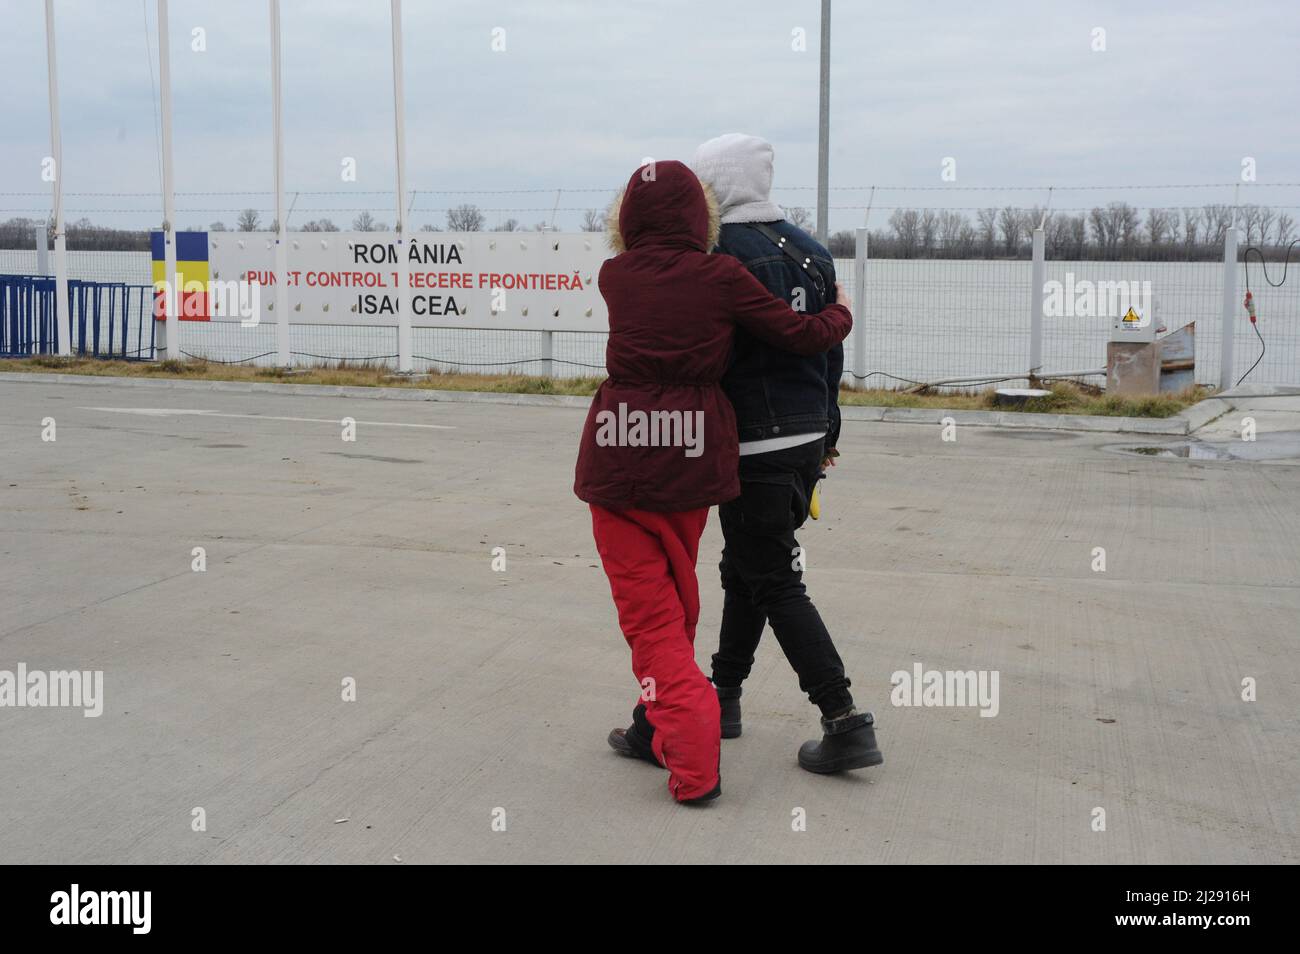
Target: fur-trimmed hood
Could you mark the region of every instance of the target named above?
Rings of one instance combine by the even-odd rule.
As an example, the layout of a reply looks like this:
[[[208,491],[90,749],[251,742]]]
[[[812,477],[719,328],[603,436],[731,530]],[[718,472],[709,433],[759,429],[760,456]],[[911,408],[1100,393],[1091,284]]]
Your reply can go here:
[[[678,246],[709,252],[716,246],[720,232],[720,215],[717,201],[711,188],[703,184],[685,164],[674,160],[649,163],[637,169],[612,202],[606,217],[608,245],[617,255],[643,244]]]

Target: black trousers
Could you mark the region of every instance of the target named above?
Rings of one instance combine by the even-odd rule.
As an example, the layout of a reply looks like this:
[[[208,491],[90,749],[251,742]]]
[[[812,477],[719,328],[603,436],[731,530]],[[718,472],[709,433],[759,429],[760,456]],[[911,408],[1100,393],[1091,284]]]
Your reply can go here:
[[[770,623],[779,645],[798,676],[800,687],[827,717],[837,715],[854,705],[840,656],[803,583],[797,531],[807,519],[811,495],[820,471],[825,441],[819,440],[789,448],[740,458],[741,497],[718,508],[725,541],[720,568],[725,596],[718,652],[712,658],[713,682],[722,687],[738,687],[750,673],[765,624]]]

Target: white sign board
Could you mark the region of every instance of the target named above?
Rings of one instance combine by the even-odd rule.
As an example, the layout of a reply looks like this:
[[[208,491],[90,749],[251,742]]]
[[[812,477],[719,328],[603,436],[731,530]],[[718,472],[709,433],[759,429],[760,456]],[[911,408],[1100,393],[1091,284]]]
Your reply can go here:
[[[412,326],[555,331],[607,331],[607,313],[596,282],[601,264],[611,255],[601,233],[490,232],[482,233],[418,233],[404,246],[410,271]],[[290,323],[395,326],[400,305],[397,265],[399,250],[394,232],[291,232],[286,235]],[[275,234],[258,232],[208,232],[208,249],[211,281],[247,281],[261,286],[259,322],[275,323]],[[237,321],[241,316],[214,307],[211,321]]]

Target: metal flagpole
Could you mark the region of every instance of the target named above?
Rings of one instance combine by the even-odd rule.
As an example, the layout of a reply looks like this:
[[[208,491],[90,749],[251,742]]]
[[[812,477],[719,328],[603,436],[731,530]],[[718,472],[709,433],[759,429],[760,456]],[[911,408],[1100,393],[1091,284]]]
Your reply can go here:
[[[166,305],[163,346],[167,358],[177,359],[181,357],[179,325],[179,311],[183,290],[180,286],[177,262],[172,141],[172,111],[170,77],[170,51],[168,17],[168,0],[157,0],[162,141],[163,234],[165,267],[164,275],[165,287],[164,297]]]
[[[48,89],[53,170],[53,216],[55,228],[56,321],[63,320],[63,331],[58,336],[58,354],[69,356],[72,352],[72,323],[69,305],[66,242],[62,192],[63,171],[58,97],[53,0],[46,0],[45,8],[47,47]]]
[[[392,48],[395,130],[396,175],[396,243],[398,282],[398,373],[409,373],[413,370],[412,359],[412,317],[409,290],[409,250],[406,238],[411,232],[406,223],[406,165],[405,142],[404,87],[402,45],[402,15],[401,0],[391,0]]]
[[[831,0],[822,0],[821,9],[820,46],[819,120],[816,238],[824,245],[828,242],[828,211],[829,125]]]
[[[271,36],[273,115],[273,141],[276,218],[275,259],[275,295],[277,364],[281,367],[289,367],[291,363],[290,351],[286,228],[282,116],[280,0],[269,0]]]

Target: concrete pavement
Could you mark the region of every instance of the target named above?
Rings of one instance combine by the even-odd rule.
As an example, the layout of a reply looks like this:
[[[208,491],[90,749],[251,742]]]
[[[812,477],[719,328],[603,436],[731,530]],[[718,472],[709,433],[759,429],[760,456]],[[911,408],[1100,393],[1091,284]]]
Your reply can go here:
[[[1294,460],[1201,460],[1127,455],[1123,449],[1175,439],[960,426],[949,443],[936,425],[847,422],[841,463],[824,488],[825,518],[804,531],[810,589],[836,637],[861,704],[876,711],[885,765],[843,777],[816,778],[797,769],[794,751],[815,732],[815,716],[769,633],[745,694],[745,736],[723,744],[723,799],[699,811],[673,805],[661,770],[617,758],[603,743],[609,727],[623,723],[637,692],[583,507],[569,491],[581,408],[366,401],[351,398],[77,386],[0,380],[0,668],[103,670],[106,709],[98,719],[72,709],[0,707],[0,860],[10,862],[921,862],[1300,862],[1300,547],[1300,470]],[[999,673],[999,714],[984,719],[975,708],[891,706],[891,673],[923,669]],[[1237,411],[1256,411],[1261,438],[1300,431],[1300,407],[1261,397],[1205,429],[1206,441],[1236,442]],[[707,662],[719,619],[716,516],[703,540],[700,662]],[[357,441],[340,440],[342,417],[357,419]],[[193,572],[194,547],[206,548],[207,571]],[[42,419],[55,418],[57,440],[42,441]],[[493,572],[493,547],[505,548],[506,571]],[[1255,680],[1257,701],[1242,701],[1242,680]]]

